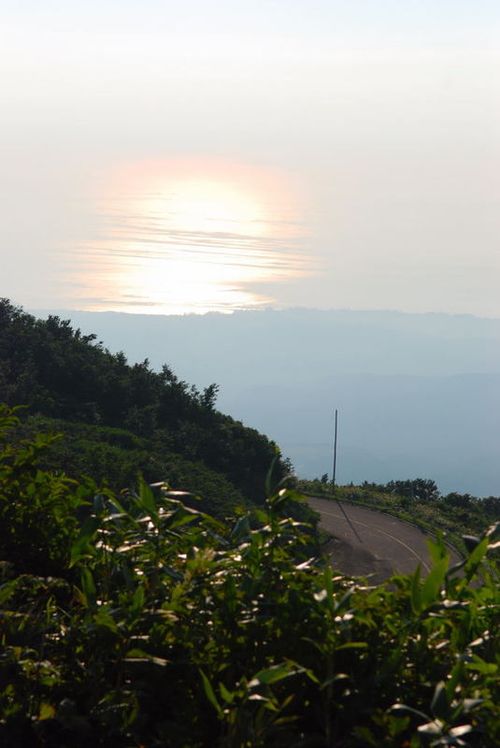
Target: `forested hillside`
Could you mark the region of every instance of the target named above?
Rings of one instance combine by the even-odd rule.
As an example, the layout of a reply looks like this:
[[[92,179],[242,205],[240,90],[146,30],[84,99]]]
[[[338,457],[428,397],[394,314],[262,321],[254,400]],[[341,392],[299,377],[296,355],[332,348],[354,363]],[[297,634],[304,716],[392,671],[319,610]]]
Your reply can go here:
[[[160,372],[153,371],[147,360],[130,366],[122,353],[112,354],[92,335],[85,335],[57,316],[40,321],[4,300],[0,303],[0,402],[27,406],[22,428],[26,435],[37,430],[65,432],[72,437],[59,444],[54,443],[46,459],[46,465],[66,470],[70,475],[86,473],[98,480],[105,478],[117,489],[130,484],[141,470],[147,480],[171,480],[214,499],[223,493],[226,504],[262,500],[266,475],[274,459],[273,480],[279,483],[290,467],[279,457],[276,445],[264,436],[215,410],[217,387],[215,383],[200,391],[178,378],[166,363]]]

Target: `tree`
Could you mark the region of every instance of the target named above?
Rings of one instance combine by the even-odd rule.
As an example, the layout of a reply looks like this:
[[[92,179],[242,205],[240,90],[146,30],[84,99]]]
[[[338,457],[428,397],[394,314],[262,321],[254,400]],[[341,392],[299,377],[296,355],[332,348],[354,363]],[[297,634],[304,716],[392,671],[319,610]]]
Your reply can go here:
[[[391,481],[385,485],[384,489],[392,493],[396,494],[418,501],[432,501],[439,498],[439,490],[434,480],[418,478],[413,480],[401,480]]]

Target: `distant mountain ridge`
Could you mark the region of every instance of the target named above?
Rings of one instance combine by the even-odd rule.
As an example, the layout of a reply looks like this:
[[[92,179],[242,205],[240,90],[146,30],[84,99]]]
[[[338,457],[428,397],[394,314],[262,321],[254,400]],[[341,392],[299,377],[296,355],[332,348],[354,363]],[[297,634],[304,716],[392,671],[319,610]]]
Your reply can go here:
[[[293,309],[238,312],[231,315],[216,314],[181,316],[139,315],[110,312],[57,311],[84,331],[95,332],[112,351],[123,350],[132,361],[141,361],[147,355],[155,368],[165,360],[173,362],[178,375],[203,388],[213,381],[220,385],[219,408],[274,438],[293,462],[299,474],[308,478],[331,470],[331,410],[340,408],[339,480],[358,482],[365,480],[384,481],[421,475],[435,479],[443,491],[458,490],[483,495],[500,493],[500,319],[485,319],[467,315],[407,314],[396,312]]]
[[[282,362],[294,357],[306,369],[308,356],[337,374],[353,372],[374,373],[451,374],[469,372],[500,372],[500,319],[475,317],[470,315],[412,314],[398,312],[291,309],[280,311],[267,310],[237,312],[230,314],[211,313],[204,315],[150,315],[115,312],[92,312],[68,310],[40,311],[32,312],[41,317],[53,314],[70,319],[84,331],[92,329],[114,350],[123,349],[134,361],[145,357],[150,342],[141,336],[146,331],[151,335],[161,335],[154,342],[161,347],[148,353],[157,366],[164,355],[161,334],[168,334],[169,345],[182,354],[182,376],[192,372],[198,377],[207,368],[199,366],[199,359],[204,352],[212,355],[205,363],[210,373],[225,370],[213,356],[215,347],[222,353],[231,351],[237,354],[232,361],[225,361],[235,370],[254,357],[254,351],[245,344],[247,340],[258,346],[271,362]]]

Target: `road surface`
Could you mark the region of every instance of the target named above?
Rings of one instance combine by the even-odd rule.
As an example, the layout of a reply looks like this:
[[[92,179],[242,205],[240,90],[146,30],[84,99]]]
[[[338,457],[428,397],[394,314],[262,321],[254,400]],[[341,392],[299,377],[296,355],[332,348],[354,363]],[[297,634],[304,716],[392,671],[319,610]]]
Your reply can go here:
[[[426,541],[430,536],[417,527],[382,512],[343,502],[342,506],[355,530],[355,533],[347,521],[338,502],[330,500],[310,497],[309,502],[310,506],[321,515],[320,526],[333,536],[326,549],[332,559],[333,566],[346,574],[370,576],[373,581],[378,582],[397,572],[412,573],[420,562],[423,575],[429,571],[431,562]],[[460,560],[456,552],[451,551],[452,564]]]

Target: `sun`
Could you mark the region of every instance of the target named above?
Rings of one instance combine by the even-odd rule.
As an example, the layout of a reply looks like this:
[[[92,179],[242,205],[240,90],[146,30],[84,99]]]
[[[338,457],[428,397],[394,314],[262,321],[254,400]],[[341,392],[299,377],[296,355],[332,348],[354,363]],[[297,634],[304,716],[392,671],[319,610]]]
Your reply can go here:
[[[264,211],[256,196],[232,185],[205,178],[181,180],[165,188],[146,206],[150,216],[156,216],[173,231],[186,231],[195,233],[240,234],[249,234],[265,230]]]
[[[133,166],[114,175],[100,201],[104,227],[101,238],[87,243],[80,275],[92,275],[93,309],[124,309],[161,313],[199,313],[257,307],[273,300],[260,289],[267,284],[281,282],[306,273],[304,258],[301,253],[302,233],[298,218],[298,206],[285,179],[272,171],[219,162],[156,162]]]

